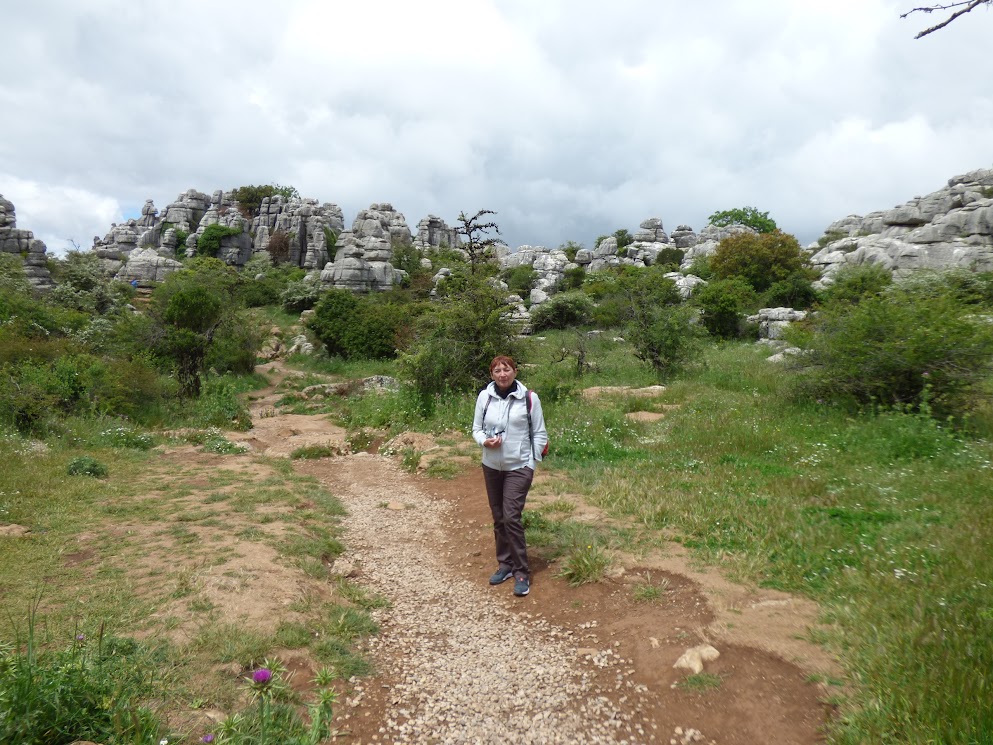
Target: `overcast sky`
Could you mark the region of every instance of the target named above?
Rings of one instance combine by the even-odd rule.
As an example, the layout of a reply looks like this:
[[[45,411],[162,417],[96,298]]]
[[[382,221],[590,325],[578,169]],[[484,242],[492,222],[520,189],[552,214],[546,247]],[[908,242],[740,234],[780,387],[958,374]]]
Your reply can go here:
[[[246,184],[293,184],[302,195],[341,205],[347,225],[372,202],[391,202],[412,228],[430,213],[454,224],[459,212],[492,209],[506,243],[556,246],[571,239],[589,246],[597,236],[659,216],[670,233],[680,223],[700,230],[714,211],[749,205],[770,213],[779,226],[808,244],[837,218],[888,208],[941,188],[950,176],[993,165],[993,82],[989,72],[993,14],[982,7],[920,41],[912,36],[939,16],[898,17],[917,0],[433,0],[210,2],[187,0],[31,0],[0,7],[0,193],[15,204],[19,228],[31,230],[58,254],[73,240],[83,248],[152,199],[160,210],[191,186],[207,193]]]

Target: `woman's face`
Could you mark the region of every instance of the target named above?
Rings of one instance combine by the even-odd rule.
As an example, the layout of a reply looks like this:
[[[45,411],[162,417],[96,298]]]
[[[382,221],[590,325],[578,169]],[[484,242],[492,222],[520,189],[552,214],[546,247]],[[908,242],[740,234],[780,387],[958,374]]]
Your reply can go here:
[[[498,387],[502,389],[506,389],[513,384],[516,378],[516,370],[507,364],[500,362],[491,370],[491,377]]]

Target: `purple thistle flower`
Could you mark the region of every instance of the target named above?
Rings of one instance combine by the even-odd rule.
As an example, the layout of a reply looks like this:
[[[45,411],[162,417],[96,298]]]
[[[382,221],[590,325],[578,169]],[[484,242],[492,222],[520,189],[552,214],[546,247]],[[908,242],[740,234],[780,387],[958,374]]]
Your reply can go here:
[[[266,668],[260,668],[254,672],[252,678],[254,683],[261,685],[266,685],[272,680],[272,672]]]
[[[85,640],[85,634],[81,633],[76,636],[76,641],[81,642]]]
[[[213,743],[214,741],[214,735],[209,733],[204,735],[200,740],[204,743]]]

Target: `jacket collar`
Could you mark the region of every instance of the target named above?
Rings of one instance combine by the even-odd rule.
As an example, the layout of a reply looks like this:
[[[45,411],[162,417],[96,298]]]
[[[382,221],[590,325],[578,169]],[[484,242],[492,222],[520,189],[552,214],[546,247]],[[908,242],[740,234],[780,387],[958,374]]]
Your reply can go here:
[[[515,380],[515,389],[508,394],[508,398],[524,399],[527,389],[520,381]],[[491,381],[488,387],[489,394],[493,397],[500,398],[500,397],[496,389],[496,383]]]

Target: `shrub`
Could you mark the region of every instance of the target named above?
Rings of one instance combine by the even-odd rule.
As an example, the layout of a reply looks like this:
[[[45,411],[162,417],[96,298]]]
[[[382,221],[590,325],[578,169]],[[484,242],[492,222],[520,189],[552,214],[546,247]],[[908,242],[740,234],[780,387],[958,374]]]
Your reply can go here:
[[[879,294],[892,284],[893,280],[891,271],[877,264],[842,267],[834,276],[834,281],[822,294],[822,303],[845,303],[856,304],[865,298],[875,296]]]
[[[81,633],[67,649],[41,652],[31,625],[25,650],[0,650],[0,739],[4,743],[68,743],[83,739],[101,742],[157,743],[165,728],[152,711],[140,702],[154,695],[152,671],[156,665],[141,646],[130,640],[101,636],[91,641]]]
[[[67,471],[68,475],[84,475],[96,478],[103,478],[107,476],[109,472],[106,466],[91,456],[77,456],[68,462]]]
[[[797,309],[809,308],[817,299],[817,293],[814,289],[810,277],[806,274],[797,272],[782,280],[772,284],[763,295],[761,305],[765,307],[791,307]]]
[[[694,304],[702,310],[702,321],[708,332],[715,336],[726,338],[737,338],[741,332],[742,315],[755,307],[755,294],[751,286],[740,277],[713,281],[695,291],[692,299]]]
[[[270,236],[269,242],[266,248],[275,265],[287,262],[290,258],[290,243],[289,236],[285,231],[276,230]]]
[[[682,301],[674,281],[663,276],[667,272],[665,267],[654,266],[649,268],[623,267],[618,271],[610,272],[600,272],[592,275],[583,289],[598,301],[593,320],[598,326],[606,328],[626,326],[634,317],[636,308],[641,305],[671,305]]]
[[[586,276],[586,270],[581,266],[577,266],[565,270],[562,282],[564,291],[579,289],[583,286]]]
[[[678,270],[686,253],[681,249],[671,247],[669,248],[661,249],[657,254],[652,266],[671,268],[673,271]]]
[[[993,367],[993,327],[950,290],[921,292],[920,288],[893,286],[888,292],[863,298],[856,306],[846,302],[834,302],[823,307],[813,319],[813,332],[806,341],[813,367],[804,382],[805,391],[816,397],[847,398],[859,404],[904,405],[916,406],[925,403],[943,414],[960,414],[969,410],[981,394],[981,388]]]
[[[502,292],[494,288],[481,278],[470,278],[465,291],[456,296],[444,298],[418,319],[414,340],[407,353],[401,355],[399,367],[401,373],[412,385],[419,397],[422,406],[429,406],[434,396],[449,390],[463,392],[476,390],[489,381],[488,366],[491,359],[500,354],[511,355],[520,365],[519,344],[514,328],[505,317],[506,309]]]
[[[223,238],[242,234],[242,229],[232,227],[228,227],[218,224],[214,224],[207,227],[197,240],[196,247],[197,256],[216,257],[221,247],[221,242]]]
[[[133,295],[134,291],[129,284],[110,279],[107,275],[99,258],[95,254],[71,251],[64,258],[55,262],[55,271],[53,277],[57,283],[46,298],[50,303],[69,309],[94,314],[105,314],[123,307]]]
[[[708,281],[712,279],[714,275],[711,265],[710,257],[701,255],[694,258],[691,263],[685,274],[695,276]]]
[[[329,354],[349,359],[387,359],[395,357],[400,341],[406,334],[406,328],[418,314],[419,307],[411,304],[399,305],[379,296],[359,297],[346,290],[332,289],[326,293],[315,309],[315,314],[308,322],[308,326],[325,346]]]
[[[280,294],[280,300],[283,307],[287,312],[300,313],[314,307],[324,292],[320,282],[305,277],[300,280],[289,282]]]
[[[715,277],[719,279],[741,278],[747,282],[758,292],[764,291],[776,282],[786,279],[793,274],[810,272],[809,257],[801,248],[795,237],[777,230],[773,232],[760,234],[742,233],[731,236],[722,240],[710,259],[710,266]]]
[[[562,329],[590,324],[595,310],[594,304],[589,296],[580,291],[572,291],[554,295],[545,302],[533,308],[531,314],[532,329],[536,332],[552,329]]]
[[[238,204],[239,211],[247,218],[252,218],[257,214],[264,198],[279,195],[287,199],[299,198],[299,193],[295,187],[276,184],[258,185],[250,185],[242,186],[233,190],[233,195]]]
[[[771,233],[778,230],[776,223],[768,216],[768,212],[761,212],[753,207],[745,207],[715,212],[709,218],[710,224],[720,227],[725,227],[738,224],[753,228],[759,233]]]
[[[502,278],[507,284],[510,292],[521,296],[527,298],[531,291],[538,276],[536,271],[530,266],[519,266],[508,270],[503,273]]]
[[[686,305],[671,306],[642,305],[638,307],[635,317],[626,331],[626,338],[635,348],[637,357],[649,365],[663,379],[679,371],[697,357],[701,351],[699,327],[695,324],[697,311]]]

